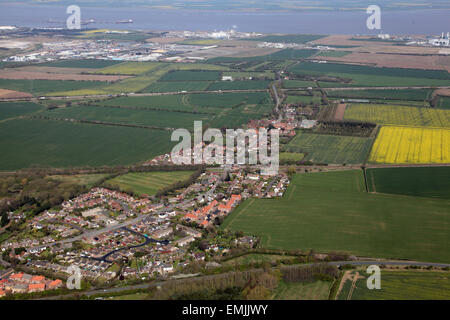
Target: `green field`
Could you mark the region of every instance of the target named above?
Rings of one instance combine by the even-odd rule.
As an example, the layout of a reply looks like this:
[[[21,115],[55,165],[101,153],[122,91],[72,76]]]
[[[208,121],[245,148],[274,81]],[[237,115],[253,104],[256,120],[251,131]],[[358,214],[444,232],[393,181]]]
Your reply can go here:
[[[250,80],[248,81],[227,81],[215,82],[210,85],[207,89],[208,91],[229,90],[258,90],[267,89],[271,81],[267,80]]]
[[[423,197],[442,198],[450,199],[450,167],[408,167],[406,168],[372,168],[366,170],[367,183],[370,192],[400,194]]]
[[[344,120],[375,123],[380,124],[405,125],[416,126],[446,127],[450,127],[450,110],[435,109],[431,108],[410,107],[398,105],[378,104],[352,104],[348,105],[345,111]]]
[[[275,77],[274,73],[270,71],[258,72],[229,71],[227,72],[223,72],[223,76],[230,76],[234,78],[232,79],[239,80],[249,80],[249,78],[258,79],[271,80],[275,79]]]
[[[440,97],[438,100],[437,107],[443,109],[450,109],[450,97]]]
[[[158,191],[179,181],[185,181],[195,172],[189,171],[172,171],[170,172],[155,172],[133,173],[126,174],[107,181],[106,183],[117,186],[122,190],[130,190],[140,195],[145,194],[150,196],[155,195]]]
[[[158,81],[153,83],[142,91],[146,92],[175,92],[188,91],[186,92],[195,91],[203,91],[207,89],[211,82],[205,81],[184,81],[162,82]]]
[[[75,184],[83,186],[88,186],[86,187],[91,188],[101,181],[109,176],[109,174],[79,174],[75,175],[54,175],[46,177],[49,179],[56,180],[66,183]]]
[[[312,173],[295,175],[284,197],[280,199],[248,199],[227,217],[222,227],[235,231],[241,231],[262,237],[261,246],[267,248],[293,250],[314,250],[318,252],[326,252],[337,251],[367,257],[389,258],[436,262],[450,262],[450,252],[447,247],[450,240],[450,199],[428,199],[405,196],[366,193],[362,170],[352,171]]]
[[[174,143],[170,143],[170,132],[161,130],[154,130],[134,128],[72,123],[60,121],[30,120],[12,120],[0,123],[0,147],[2,151],[0,155],[0,170],[13,170],[30,167],[34,165],[55,167],[119,165],[126,165],[151,159],[156,156],[170,151]]]
[[[95,103],[98,105],[120,107],[125,109],[113,109],[96,110],[92,107],[88,107],[88,114],[82,108],[83,114],[76,110],[54,110],[65,115],[69,114],[77,119],[81,117],[98,120],[113,121],[162,127],[173,127],[182,125],[187,128],[191,128],[194,120],[201,120],[215,128],[237,128],[247,123],[252,119],[258,119],[271,112],[273,104],[269,94],[265,92],[248,92],[244,93],[224,93],[220,94],[206,93],[179,95],[170,95],[146,97],[121,97]],[[131,110],[136,109],[154,109],[152,110]],[[164,112],[169,111],[184,111],[182,112]]]
[[[418,271],[401,271],[381,270],[381,289],[377,290],[369,290],[366,283],[367,279],[367,275],[363,272],[364,279],[358,279],[350,300],[450,300],[450,272]],[[339,294],[339,299],[347,300],[348,295],[348,290],[344,290]],[[348,288],[349,279],[346,284]]]
[[[302,44],[320,39],[324,37],[326,37],[322,35],[270,35],[266,36],[248,39],[246,40],[257,41],[265,42],[284,43],[293,43]]]
[[[87,89],[91,90],[105,86],[105,83],[101,81],[73,81],[65,80],[67,81],[55,80],[18,80],[0,79],[0,88],[30,93],[36,96],[48,95],[49,94],[69,90],[83,90]]]
[[[331,288],[332,282],[322,281],[306,282],[292,283],[288,283],[281,280],[274,292],[272,298],[274,300],[328,300],[329,294]]]
[[[232,266],[247,265],[254,263],[274,262],[287,261],[293,261],[297,258],[294,256],[281,255],[271,254],[267,254],[249,253],[223,262],[223,265],[228,266]]]
[[[306,96],[300,95],[288,95],[285,101],[286,104],[297,104],[301,103],[306,104],[321,104],[321,100],[322,100],[321,96],[310,96],[304,95]]]
[[[193,71],[185,70],[176,71],[170,72],[165,75],[159,80],[163,82],[172,81],[210,81],[219,80],[221,73],[217,71],[201,71],[191,70]]]
[[[289,152],[305,153],[305,159],[315,163],[330,164],[359,164],[364,162],[370,150],[372,143],[372,139],[368,138],[344,136],[337,136],[321,134],[315,134],[299,131],[296,137],[285,147],[284,151]]]
[[[152,110],[121,108],[90,106],[75,106],[68,108],[61,108],[41,113],[41,115],[53,119],[73,119],[80,120],[99,121],[118,124],[124,124],[163,128],[192,128],[194,121],[205,121],[209,120],[210,116],[203,114],[198,114],[179,112],[174,112],[158,110]]]
[[[304,154],[299,153],[281,152],[279,155],[279,159],[281,163],[286,162],[296,162],[300,161],[304,159]]]
[[[402,89],[398,90],[392,89],[381,89],[379,90],[353,90],[327,91],[327,95],[330,97],[339,98],[367,99],[390,100],[403,100],[424,101],[430,98],[434,90],[428,89]]]
[[[51,62],[40,64],[38,65],[40,66],[44,66],[64,68],[86,68],[99,69],[108,67],[121,63],[121,61],[101,60],[89,59],[85,59],[83,60],[67,60]]]
[[[289,89],[292,88],[306,88],[310,87],[314,88],[317,87],[316,83],[312,81],[293,80],[284,80],[283,83],[283,88]]]
[[[366,86],[372,87],[381,86],[390,86],[394,87],[399,86],[446,86],[450,85],[450,73],[440,70],[428,70],[397,68],[384,68],[346,64],[328,63],[320,63],[304,62],[289,68],[289,71],[301,77],[306,75],[335,77],[337,78],[351,80],[351,82],[322,82],[319,84],[323,87]]]
[[[318,54],[318,57],[343,57],[348,55],[352,53],[353,52],[343,51],[325,51]]]
[[[43,107],[37,104],[29,102],[16,102],[11,103],[0,103],[0,121],[5,119],[18,117],[36,112],[43,109]]]
[[[222,71],[228,71],[227,67],[201,63],[141,63],[144,65],[143,70],[145,70],[149,65],[151,69],[144,72],[135,77],[129,78],[115,83],[103,85],[99,87],[89,88],[72,88],[75,90],[69,90],[63,91],[55,90],[52,95],[70,96],[104,94],[116,94],[142,92],[153,92],[145,90],[166,74],[172,71],[181,70]],[[114,69],[118,72],[131,73],[140,71],[136,71],[136,66],[140,64],[132,63],[134,64],[123,64],[111,68],[108,72],[115,72]],[[105,72],[106,68],[101,71]]]
[[[107,67],[100,70],[95,70],[95,73],[102,74],[111,74],[132,75],[136,75],[146,73],[151,71],[158,67],[164,66],[168,64],[156,62],[124,62],[119,64],[115,64]]]
[[[246,62],[252,62],[275,61],[283,61],[291,59],[292,60],[303,59],[308,58],[317,53],[317,50],[309,49],[284,49],[274,53],[262,56],[246,57],[218,57],[207,60],[208,63],[213,63],[230,64]]]
[[[244,93],[233,93],[211,94],[206,93],[204,94],[194,94],[189,96],[189,101],[191,105],[202,107],[213,107],[230,108],[236,106],[240,104],[273,104],[269,94],[265,92],[246,92]]]

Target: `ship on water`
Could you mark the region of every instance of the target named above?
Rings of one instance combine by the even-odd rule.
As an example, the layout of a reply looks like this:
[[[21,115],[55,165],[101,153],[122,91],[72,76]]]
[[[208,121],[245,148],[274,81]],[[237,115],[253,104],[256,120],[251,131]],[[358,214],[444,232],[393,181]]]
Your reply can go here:
[[[129,24],[133,23],[133,20],[131,19],[127,19],[129,20],[121,20],[115,22],[118,24]]]

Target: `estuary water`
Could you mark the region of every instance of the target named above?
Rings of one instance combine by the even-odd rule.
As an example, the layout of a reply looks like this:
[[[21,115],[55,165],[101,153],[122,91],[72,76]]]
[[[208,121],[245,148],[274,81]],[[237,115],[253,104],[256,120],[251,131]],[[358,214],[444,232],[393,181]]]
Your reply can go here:
[[[81,7],[81,14],[83,22],[94,18],[95,23],[83,26],[91,28],[107,28],[137,30],[174,31],[179,30],[202,31],[214,31],[235,29],[243,32],[305,34],[375,34],[379,33],[400,34],[439,34],[450,30],[450,10],[439,10],[435,9],[419,10],[389,11],[382,10],[382,30],[368,30],[366,26],[368,15],[365,11],[356,12],[338,11],[317,12],[312,11],[296,12],[248,12],[158,9],[142,8],[113,8]],[[11,3],[13,4],[0,4],[0,25],[10,25],[32,27],[64,27],[67,18],[66,7]],[[117,21],[132,19],[134,23],[128,24],[118,24]]]

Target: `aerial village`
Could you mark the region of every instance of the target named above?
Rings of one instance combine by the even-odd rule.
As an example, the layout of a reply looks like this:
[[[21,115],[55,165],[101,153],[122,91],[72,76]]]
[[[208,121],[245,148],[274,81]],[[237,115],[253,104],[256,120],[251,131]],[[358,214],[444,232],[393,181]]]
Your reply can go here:
[[[0,251],[4,259],[19,261],[30,273],[7,269],[0,274],[0,296],[17,293],[29,293],[56,289],[63,286],[61,280],[69,275],[68,267],[78,266],[84,279],[108,282],[120,276],[120,280],[137,279],[146,280],[161,277],[166,277],[192,264],[206,263],[210,257],[226,255],[232,247],[253,248],[259,240],[254,236],[233,235],[225,240],[221,238],[207,237],[208,229],[218,227],[225,217],[229,214],[244,200],[251,197],[266,198],[281,197],[289,184],[288,176],[282,173],[275,176],[265,176],[254,170],[247,170],[241,166],[234,166],[226,170],[209,169],[200,175],[194,183],[167,196],[157,198],[144,195],[137,198],[121,192],[104,188],[93,188],[89,192],[62,203],[60,207],[48,210],[28,221],[28,231],[2,244]],[[10,212],[11,221],[19,222],[26,217],[19,212]],[[207,240],[206,246],[201,251],[198,243],[203,240]],[[121,270],[117,269],[118,262],[122,265]],[[43,275],[52,275],[52,280]]]

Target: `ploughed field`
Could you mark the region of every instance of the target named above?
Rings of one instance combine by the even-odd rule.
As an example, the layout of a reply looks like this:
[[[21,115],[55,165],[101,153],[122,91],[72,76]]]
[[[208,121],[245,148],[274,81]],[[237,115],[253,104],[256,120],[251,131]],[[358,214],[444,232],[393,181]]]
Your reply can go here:
[[[400,195],[367,193],[361,169],[348,171],[296,174],[284,196],[278,199],[250,199],[245,201],[227,217],[222,227],[236,231],[240,231],[262,237],[261,247],[268,248],[294,250],[298,249],[306,251],[312,249],[318,252],[340,251],[359,256],[437,262],[450,262],[450,253],[448,249],[450,238],[450,200],[416,197]]]

